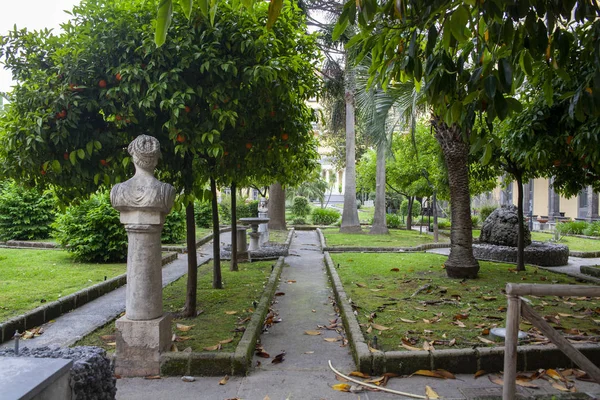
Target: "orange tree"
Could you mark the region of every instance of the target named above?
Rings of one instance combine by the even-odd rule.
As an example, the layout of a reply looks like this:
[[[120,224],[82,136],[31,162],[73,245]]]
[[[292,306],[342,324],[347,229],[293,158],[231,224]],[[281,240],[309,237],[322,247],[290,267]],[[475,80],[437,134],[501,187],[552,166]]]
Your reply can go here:
[[[0,162],[6,174],[23,182],[40,186],[53,186],[63,199],[73,199],[123,180],[132,172],[131,160],[125,149],[132,139],[142,133],[157,137],[161,143],[163,156],[158,168],[159,179],[175,184],[181,203],[187,205],[188,247],[194,248],[193,199],[203,196],[206,179],[225,184],[234,181],[278,179],[286,180],[301,179],[317,152],[300,150],[313,148],[314,142],[310,130],[312,115],[303,102],[315,93],[317,85],[312,69],[316,51],[313,37],[305,34],[301,15],[295,7],[287,7],[271,30],[265,29],[266,5],[254,13],[242,13],[222,2],[212,24],[199,14],[191,22],[172,24],[169,42],[157,49],[154,43],[153,10],[145,1],[87,0],[73,10],[73,20],[64,26],[65,33],[57,37],[45,32],[14,31],[2,39],[2,58],[18,82],[10,96],[11,102],[1,120]],[[217,250],[213,286],[221,287]],[[195,279],[191,275],[188,293],[195,292]],[[195,261],[190,263],[189,272],[195,273]]]
[[[493,153],[493,144],[485,135],[496,119],[502,120],[523,108],[514,95],[525,79],[540,80],[546,96],[553,96],[551,80],[554,76],[564,74],[571,50],[578,45],[571,30],[579,24],[588,26],[592,45],[584,56],[598,69],[598,55],[599,5],[591,0],[554,1],[550,0],[383,0],[348,0],[333,35],[340,35],[350,23],[360,25],[360,31],[349,44],[359,46],[363,57],[368,54],[372,57],[371,75],[385,87],[395,81],[413,80],[423,93],[430,108],[436,138],[440,145],[448,168],[452,215],[451,252],[445,265],[448,276],[458,278],[475,278],[480,267],[473,257],[467,160],[471,145],[478,150],[484,148],[483,163],[489,162]],[[565,97],[572,114],[584,114],[598,108],[598,102],[580,101],[584,97],[593,95],[585,90],[592,85],[593,76],[586,76],[587,81]],[[476,117],[481,119],[480,130],[475,124]]]

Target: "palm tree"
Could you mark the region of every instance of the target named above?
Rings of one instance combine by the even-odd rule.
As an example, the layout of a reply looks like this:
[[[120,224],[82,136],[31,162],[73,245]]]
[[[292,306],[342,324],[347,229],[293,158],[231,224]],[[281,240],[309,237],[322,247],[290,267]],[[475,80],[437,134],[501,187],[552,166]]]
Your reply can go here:
[[[386,222],[385,199],[386,178],[385,174],[386,154],[391,145],[392,134],[395,128],[399,125],[409,126],[414,139],[414,130],[417,114],[423,110],[423,106],[420,102],[422,98],[416,90],[412,82],[391,85],[386,92],[379,88],[368,88],[369,75],[368,68],[371,60],[365,59],[357,68],[356,91],[357,95],[357,106],[364,121],[367,134],[375,144],[377,148],[376,196],[374,217],[373,224],[369,233],[374,234],[385,234],[389,233]]]

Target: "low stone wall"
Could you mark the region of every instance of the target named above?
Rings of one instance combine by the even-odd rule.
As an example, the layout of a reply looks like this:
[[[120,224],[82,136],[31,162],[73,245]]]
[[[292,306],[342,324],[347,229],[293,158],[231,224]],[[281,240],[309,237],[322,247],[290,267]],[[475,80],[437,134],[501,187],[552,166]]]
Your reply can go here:
[[[488,372],[498,372],[503,370],[504,364],[504,347],[484,347],[423,351],[370,351],[351,306],[333,262],[328,252],[324,255],[326,268],[332,283],[334,293],[350,343],[357,370],[370,375],[380,375],[388,372],[406,375],[421,369],[430,370],[443,369],[457,373],[474,373],[480,370],[484,370]],[[554,345],[526,345],[517,347],[517,370],[522,371],[560,367],[569,368],[574,366],[573,362]],[[596,365],[600,365],[600,347],[596,344],[577,344],[573,345]]]
[[[0,323],[0,344],[12,339],[16,331],[23,332],[28,329],[41,325],[89,302],[126,284],[127,278],[127,274],[125,273],[118,276],[96,284],[66,296],[56,301],[51,302],[20,315]],[[162,257],[162,264],[163,266],[177,259],[177,253],[171,253]]]
[[[54,358],[71,359],[74,361],[70,371],[70,385],[72,389],[72,395],[71,399],[76,400],[108,400],[115,399],[116,393],[116,379],[114,376],[114,368],[111,364],[110,360],[106,357],[106,351],[100,348],[89,346],[83,346],[71,348],[51,348],[46,346],[38,348],[29,349],[25,347],[20,351],[18,357],[49,358]],[[13,349],[0,350],[0,356],[7,357],[16,357]]]
[[[596,278],[600,278],[600,268],[597,266],[580,266],[580,271],[582,274],[589,275]]]
[[[524,249],[524,260],[526,264],[539,265],[539,266],[552,267],[567,265],[569,256],[569,250],[567,246],[542,242],[534,242]],[[517,259],[517,247],[502,246],[479,243],[473,245],[473,254],[476,259],[481,260],[487,260],[516,263]]]

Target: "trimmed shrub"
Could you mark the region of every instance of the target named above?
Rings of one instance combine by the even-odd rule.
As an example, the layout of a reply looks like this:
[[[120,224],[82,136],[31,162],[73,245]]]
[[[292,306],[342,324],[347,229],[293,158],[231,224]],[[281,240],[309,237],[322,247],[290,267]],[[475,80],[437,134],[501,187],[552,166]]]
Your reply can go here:
[[[291,210],[294,215],[300,217],[305,217],[309,215],[311,211],[311,207],[309,202],[307,198],[302,196],[296,196],[293,201],[293,204]]]
[[[595,221],[589,224],[583,232],[584,235],[591,236],[600,236],[600,221]]]
[[[482,223],[486,223],[485,222],[487,218],[497,207],[495,206],[482,206],[479,210],[480,215]]]
[[[387,227],[393,229],[397,229],[401,228],[405,226],[400,215],[398,214],[386,214],[386,223]]]
[[[416,199],[413,203],[412,209],[412,213],[411,213],[413,217],[418,217],[421,213],[421,205]],[[408,213],[408,200],[406,199],[404,200],[403,200],[400,206],[400,214],[406,216]]]
[[[185,239],[186,235],[185,210],[183,209],[179,211],[173,210],[166,216],[165,221],[161,235],[161,242],[170,244],[182,242]]]
[[[480,221],[479,216],[475,215],[472,215],[471,218],[473,227],[477,227],[478,226]]]
[[[560,234],[564,235],[567,234],[575,234],[579,235],[583,233],[589,224],[585,221],[569,221],[556,224],[556,230],[558,230]]]
[[[335,223],[340,217],[340,213],[336,210],[324,208],[315,208],[312,212],[312,219],[314,224],[319,225],[330,225]]]
[[[438,229],[449,229],[451,226],[450,222],[445,220],[439,220],[438,223]]]
[[[110,205],[109,192],[100,192],[76,205],[68,207],[64,214],[58,216],[53,226],[55,230],[54,236],[60,245],[73,254],[77,260],[87,262],[121,262],[125,260],[127,255],[127,236],[124,226],[120,223],[119,212]]]
[[[362,204],[361,200],[357,199],[356,201],[357,207],[357,209],[360,209],[362,205]]]
[[[55,217],[55,202],[53,196],[48,192],[41,193],[34,189],[29,189],[17,184],[13,181],[0,182],[0,240],[23,240],[44,239],[49,237],[51,230],[51,224]]]
[[[258,209],[259,201],[251,201],[245,204],[244,200],[238,198],[236,204],[236,218],[239,219],[239,218],[256,217],[258,216]],[[220,221],[223,223],[231,223],[231,202],[229,196],[221,202],[219,206],[219,211]],[[212,214],[211,215],[210,223],[212,227]]]

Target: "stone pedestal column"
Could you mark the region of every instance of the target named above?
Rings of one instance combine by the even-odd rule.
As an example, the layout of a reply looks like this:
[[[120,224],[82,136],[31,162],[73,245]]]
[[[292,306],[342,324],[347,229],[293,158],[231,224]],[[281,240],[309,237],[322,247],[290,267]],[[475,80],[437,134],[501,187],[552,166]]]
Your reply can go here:
[[[259,242],[260,246],[269,241],[269,237],[268,224],[264,223],[259,225],[258,231],[261,235]],[[267,201],[264,197],[261,197],[258,209],[258,218],[268,218],[268,214]]]
[[[249,257],[247,241],[247,228],[237,226],[237,257],[239,262],[248,261]]]
[[[162,262],[160,237],[165,218],[172,208],[175,194],[172,186],[159,181],[154,177],[153,172],[160,156],[160,146],[157,139],[142,134],[127,147],[136,168],[136,174],[130,180],[114,186],[111,192],[111,203],[120,213],[120,220],[125,226],[128,236],[126,307],[125,315],[117,320],[115,374],[123,376],[137,376],[158,375],[160,371],[160,353],[168,350],[171,343],[171,318],[163,313],[162,290]]]

